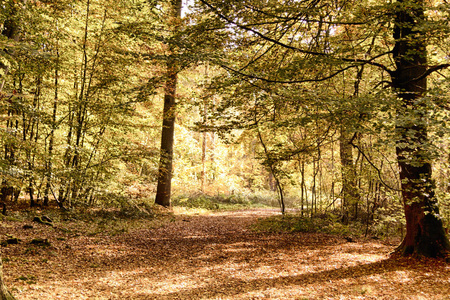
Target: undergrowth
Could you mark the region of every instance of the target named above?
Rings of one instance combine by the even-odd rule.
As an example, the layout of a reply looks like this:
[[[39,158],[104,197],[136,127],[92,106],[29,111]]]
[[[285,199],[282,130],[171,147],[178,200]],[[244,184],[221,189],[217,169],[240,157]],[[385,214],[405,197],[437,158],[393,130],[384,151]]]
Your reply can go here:
[[[340,221],[340,217],[331,213],[312,217],[308,217],[291,214],[287,214],[283,216],[276,216],[260,219],[258,221],[253,227],[254,230],[268,232],[294,232],[317,233],[323,233],[346,236],[352,236],[356,237],[360,236],[377,237],[391,237],[398,236],[398,232],[393,232],[389,234],[375,226],[371,226],[367,227],[367,224],[355,221],[348,224],[344,224]]]
[[[271,203],[271,200],[260,196],[251,196],[235,194],[231,195],[218,195],[212,196],[205,194],[194,194],[192,195],[182,195],[175,197],[172,201],[172,206],[177,206],[189,208],[203,209],[212,210],[229,210],[249,208],[254,208],[273,207],[273,203]]]
[[[174,218],[173,214],[170,210],[154,205],[142,202],[119,206],[85,207],[80,207],[64,210],[55,207],[19,210],[11,211],[6,219],[11,221],[34,227],[38,225],[32,220],[38,217],[45,217],[50,219],[49,227],[53,227],[56,231],[60,231],[68,234],[93,236],[100,235],[115,235],[128,232],[142,228],[153,228],[163,226]]]

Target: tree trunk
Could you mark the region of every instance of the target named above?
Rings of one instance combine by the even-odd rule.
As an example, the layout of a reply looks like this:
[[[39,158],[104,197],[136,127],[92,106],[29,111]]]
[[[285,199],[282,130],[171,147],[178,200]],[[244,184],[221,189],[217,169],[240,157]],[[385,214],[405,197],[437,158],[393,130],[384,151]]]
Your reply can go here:
[[[340,140],[340,153],[342,184],[342,202],[343,210],[342,223],[347,224],[350,219],[355,219],[357,212],[357,206],[359,202],[360,197],[356,180],[356,168],[353,159],[352,145],[350,144],[351,136],[347,130],[341,127]],[[354,214],[352,217],[351,214],[352,209]]]
[[[44,200],[43,205],[48,207],[49,203],[49,192],[51,188],[52,175],[53,163],[53,156],[54,138],[56,126],[56,119],[58,100],[58,89],[59,87],[58,82],[59,76],[58,72],[59,64],[59,57],[58,42],[57,44],[56,57],[57,57],[55,69],[55,77],[54,82],[55,86],[54,95],[52,115],[52,120],[51,127],[49,144],[48,149],[48,155],[46,175],[46,186],[44,194]]]
[[[303,218],[305,207],[304,209],[305,197],[305,192],[306,188],[305,183],[305,159],[303,156],[301,159],[301,167],[300,171],[301,175],[301,184],[300,182],[301,188],[301,215]],[[306,204],[307,206],[307,202],[306,200]]]
[[[312,178],[311,195],[311,206],[310,217],[312,218],[317,210],[316,203],[316,181],[317,173],[316,162],[317,162],[315,157],[313,157],[313,168],[312,172],[313,178]]]
[[[396,251],[403,255],[415,255],[431,257],[445,256],[450,249],[450,244],[446,236],[439,213],[432,174],[431,162],[432,158],[428,145],[426,117],[427,111],[426,105],[420,102],[427,88],[427,79],[425,75],[427,68],[427,57],[425,32],[420,32],[417,25],[425,21],[423,0],[399,0],[396,12],[394,32],[395,44],[393,55],[396,65],[396,70],[392,76],[393,86],[396,90],[401,103],[398,109],[396,124],[397,143],[396,147],[397,159],[400,170],[401,187],[406,220],[406,236]]]
[[[157,189],[155,203],[164,206],[170,206],[173,157],[174,130],[175,126],[176,90],[178,69],[174,57],[169,57],[167,64],[167,76],[165,90],[163,116],[163,120],[161,142],[160,158]],[[182,0],[173,0],[172,3],[171,13],[172,21],[175,25],[173,30],[176,31],[181,17]]]
[[[205,192],[206,178],[206,169],[207,139],[207,132],[203,130],[202,135],[202,160],[201,181],[201,192],[203,193]],[[203,107],[203,122],[206,123],[207,121],[207,105],[206,100],[204,100]]]
[[[216,177],[215,157],[214,155],[215,153],[215,147],[216,143],[215,132],[211,132],[211,143],[209,151],[210,153],[210,157],[211,173],[211,178],[209,182],[211,184],[213,183]]]
[[[164,206],[170,206],[173,157],[174,130],[175,126],[175,109],[176,105],[175,96],[177,77],[177,73],[172,73],[167,81],[164,100],[163,121],[161,142],[160,159],[157,190],[155,203]]]

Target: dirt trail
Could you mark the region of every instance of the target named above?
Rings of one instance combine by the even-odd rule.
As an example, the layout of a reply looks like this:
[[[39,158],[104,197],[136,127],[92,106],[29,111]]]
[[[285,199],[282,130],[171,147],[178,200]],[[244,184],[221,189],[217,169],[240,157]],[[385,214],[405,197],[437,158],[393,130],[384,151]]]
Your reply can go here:
[[[277,213],[266,210],[248,211],[226,212],[195,216],[180,216],[166,227],[148,230],[141,230],[112,237],[104,236],[75,236],[59,241],[49,236],[56,246],[48,250],[31,250],[27,253],[8,247],[3,254],[7,259],[5,274],[9,285],[18,299],[449,299],[450,287],[450,269],[448,265],[436,261],[411,264],[410,259],[389,260],[387,254],[394,248],[375,241],[360,241],[351,244],[339,237],[321,234],[256,233],[248,228],[257,218]]]

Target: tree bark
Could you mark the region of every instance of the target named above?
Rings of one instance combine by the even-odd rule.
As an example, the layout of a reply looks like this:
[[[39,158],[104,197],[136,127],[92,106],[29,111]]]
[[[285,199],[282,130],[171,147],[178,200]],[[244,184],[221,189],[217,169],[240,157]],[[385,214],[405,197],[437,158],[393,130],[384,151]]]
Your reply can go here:
[[[178,68],[177,64],[173,56],[173,49],[170,49],[170,55],[167,64],[167,76],[165,88],[162,131],[159,169],[157,189],[155,203],[166,207],[170,205],[172,175],[174,134],[175,124],[176,92]],[[182,0],[173,0],[171,4],[171,13],[172,21],[175,25],[173,31],[177,30],[181,16]],[[172,48],[170,44],[168,48]]]
[[[56,126],[56,118],[58,102],[58,89],[59,87],[58,82],[59,76],[58,72],[59,66],[59,55],[58,44],[57,42],[56,57],[55,76],[54,82],[55,86],[54,95],[52,115],[52,120],[51,127],[49,144],[48,149],[48,155],[46,175],[46,187],[44,193],[44,198],[43,205],[48,207],[49,203],[49,192],[51,188],[52,175],[53,163],[53,156],[54,138]]]
[[[401,102],[397,111],[396,129],[397,139],[396,150],[398,165],[400,170],[401,188],[406,220],[406,236],[396,251],[403,255],[414,255],[430,257],[441,257],[446,255],[450,249],[450,244],[444,230],[437,203],[431,165],[432,156],[428,147],[427,128],[426,120],[427,108],[421,101],[427,89],[427,78],[424,74],[427,70],[427,57],[425,33],[420,31],[419,26],[425,20],[423,0],[398,0],[395,18],[394,36],[395,42],[393,53],[396,69],[392,76],[393,85]]]
[[[355,165],[353,159],[353,148],[351,144],[351,135],[346,129],[341,126],[339,143],[340,147],[341,172],[342,180],[342,205],[343,209],[342,222],[346,225],[350,219],[356,219],[358,210],[357,210],[360,197],[356,180],[356,176],[357,174]]]

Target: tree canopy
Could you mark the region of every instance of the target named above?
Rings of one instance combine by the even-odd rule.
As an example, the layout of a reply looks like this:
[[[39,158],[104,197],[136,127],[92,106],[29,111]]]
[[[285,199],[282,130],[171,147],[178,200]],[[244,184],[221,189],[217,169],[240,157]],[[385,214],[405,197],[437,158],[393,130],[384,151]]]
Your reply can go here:
[[[140,0],[26,1],[7,0],[0,8],[0,69],[2,202],[17,197],[34,205],[56,205],[62,209],[85,205],[137,206],[140,201],[156,203],[166,206],[203,197],[259,199],[276,198],[283,210],[295,207],[305,216],[334,215],[335,221],[347,225],[357,223],[368,231],[378,232],[386,224],[395,224],[395,230],[407,231],[397,253],[404,255],[445,256],[450,248],[445,229],[450,221],[448,128],[449,38],[450,5],[445,1],[403,0],[392,1],[303,0],[187,1]]]

